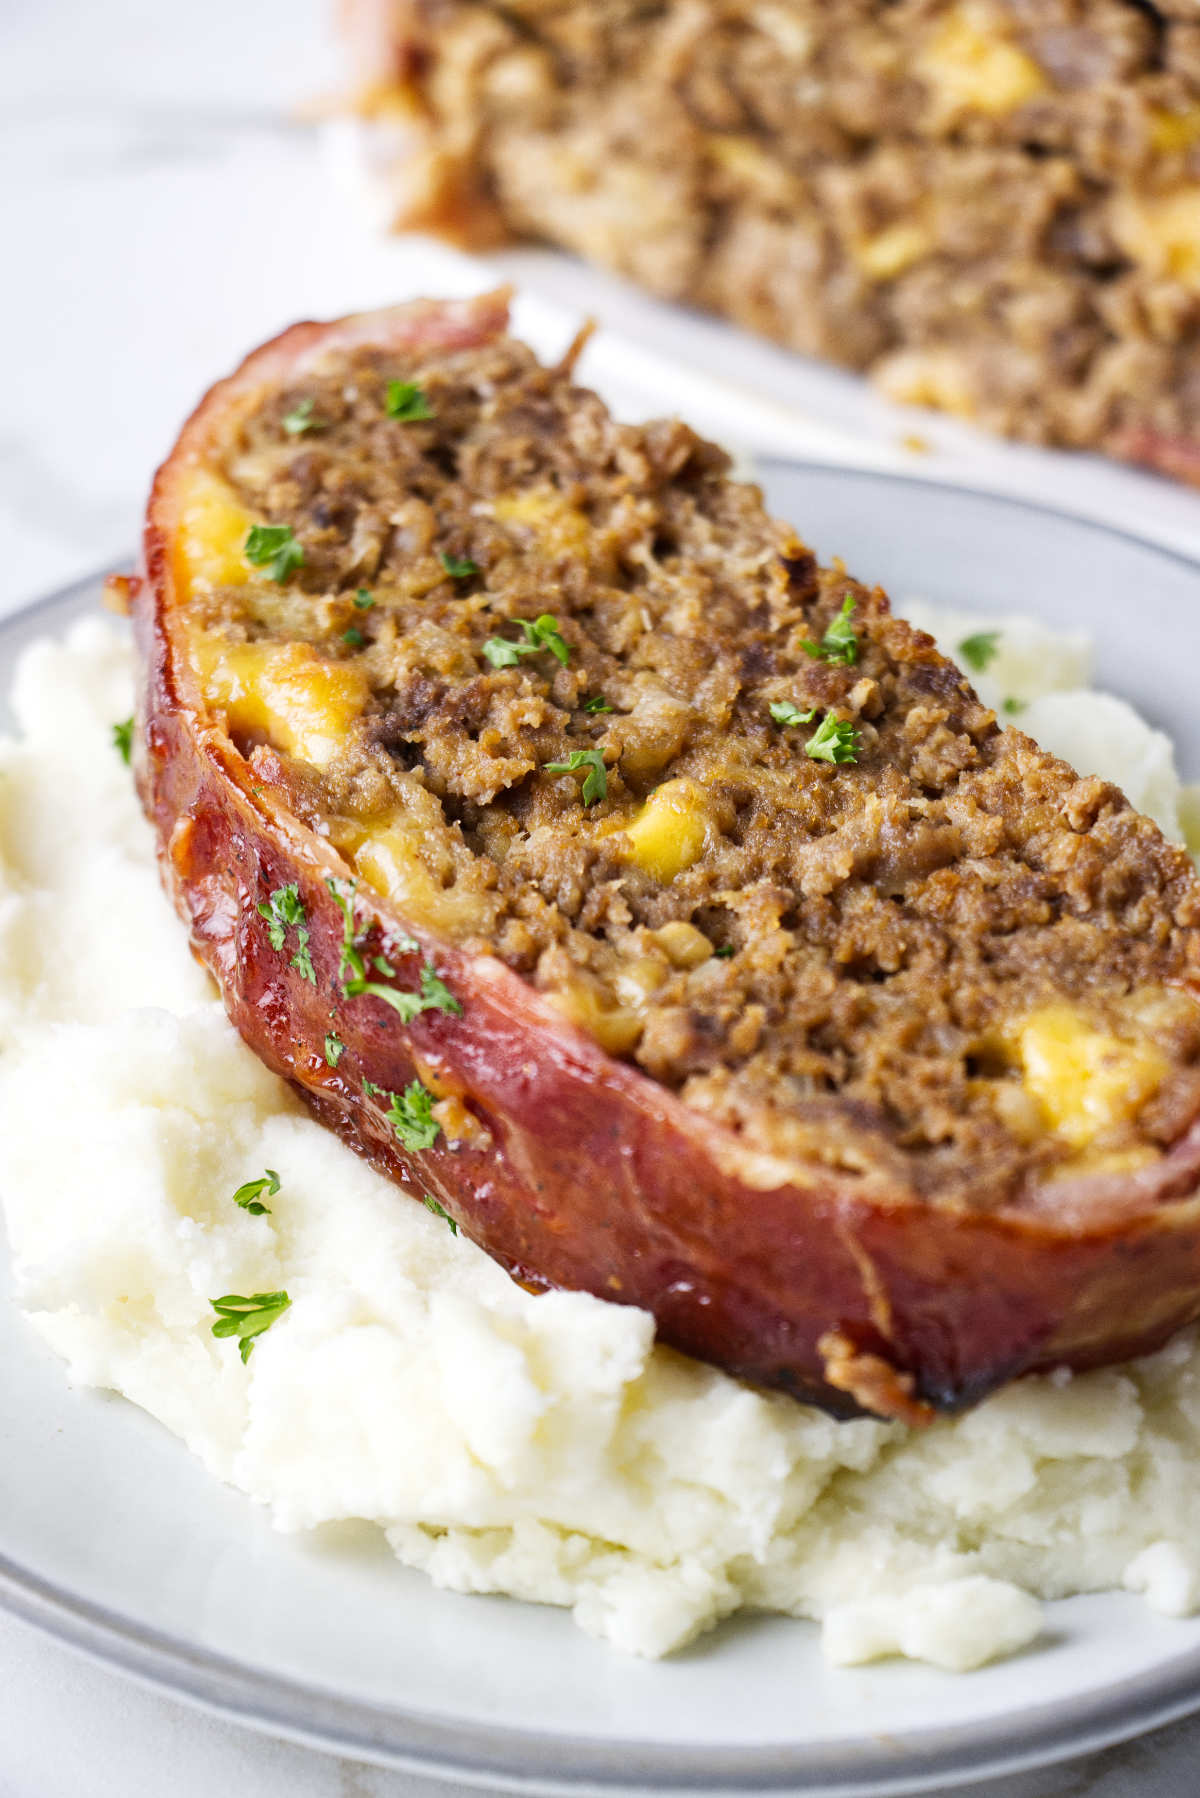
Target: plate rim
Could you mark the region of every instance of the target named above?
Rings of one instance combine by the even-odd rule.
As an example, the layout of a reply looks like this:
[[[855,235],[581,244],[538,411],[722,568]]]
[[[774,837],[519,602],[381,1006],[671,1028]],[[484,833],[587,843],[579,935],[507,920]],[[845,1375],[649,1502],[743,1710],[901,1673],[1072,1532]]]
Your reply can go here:
[[[975,1723],[921,1731],[910,1744],[871,1736],[818,1743],[689,1747],[644,1740],[552,1735],[443,1717],[366,1700],[244,1663],[75,1593],[0,1552],[0,1608],[76,1651],[153,1689],[234,1722],[318,1749],[414,1773],[532,1793],[663,1791],[771,1793],[803,1788],[818,1798],[899,1798],[1081,1757],[1200,1710],[1200,1647],[1185,1651],[1155,1667],[1066,1699]],[[764,486],[772,470],[919,488],[929,493],[1042,516],[1132,547],[1200,577],[1200,557],[1059,505],[907,471],[764,454],[752,456],[751,482]],[[111,565],[0,614],[0,631],[26,628],[94,598]],[[119,558],[114,572],[129,573],[136,563]]]

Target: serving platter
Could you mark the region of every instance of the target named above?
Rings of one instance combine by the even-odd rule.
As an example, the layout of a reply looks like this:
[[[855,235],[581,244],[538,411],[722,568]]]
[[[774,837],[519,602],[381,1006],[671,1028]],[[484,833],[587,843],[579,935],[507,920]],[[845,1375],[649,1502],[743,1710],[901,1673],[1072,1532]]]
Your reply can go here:
[[[964,1678],[901,1662],[837,1671],[820,1659],[815,1626],[778,1618],[738,1619],[664,1664],[633,1662],[585,1636],[558,1610],[441,1592],[395,1562],[379,1535],[364,1524],[285,1538],[250,1501],[214,1482],[161,1427],[119,1398],[67,1390],[61,1366],[16,1312],[4,1271],[0,1290],[0,1604],[128,1673],[261,1728],[392,1765],[534,1791],[681,1789],[712,1792],[795,1790],[848,1797],[923,1792],[1080,1753],[1200,1707],[1200,1620],[1168,1621],[1125,1594],[1073,1599],[1048,1607],[1048,1633],[1032,1651]],[[839,554],[860,578],[881,580],[901,610],[906,595],[986,611],[1021,610],[1095,633],[1098,683],[1122,694],[1175,738],[1185,779],[1200,776],[1200,727],[1194,695],[1200,567],[1136,539],[1035,506],[915,479],[809,465],[762,463],[761,473],[772,507],[795,522],[823,559]],[[97,578],[0,622],[0,687],[21,647],[99,603]]]

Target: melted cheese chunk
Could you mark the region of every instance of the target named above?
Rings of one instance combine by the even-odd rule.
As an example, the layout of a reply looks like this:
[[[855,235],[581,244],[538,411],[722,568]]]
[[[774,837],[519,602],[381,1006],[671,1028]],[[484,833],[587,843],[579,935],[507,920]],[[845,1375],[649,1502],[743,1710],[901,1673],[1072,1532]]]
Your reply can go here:
[[[393,901],[410,920],[457,939],[480,929],[485,921],[477,895],[467,888],[454,885],[453,868],[447,856],[445,866],[431,869],[421,851],[433,847],[429,832],[423,831],[419,819],[407,819],[396,813],[379,823],[366,826],[351,855],[355,869],[378,891]]]
[[[500,523],[527,527],[536,538],[539,547],[549,554],[586,555],[591,533],[588,518],[562,494],[552,487],[546,487],[497,498],[492,504],[492,515]]]
[[[208,637],[197,646],[196,658],[208,702],[225,711],[232,734],[269,741],[274,747],[319,767],[327,765],[344,745],[348,732],[367,704],[368,690],[365,674],[353,665],[326,660],[306,643],[226,644]]]
[[[1047,82],[1037,62],[998,32],[987,8],[968,1],[952,10],[915,60],[917,72],[931,89],[939,125],[967,111],[995,117],[1004,116],[1044,91]]]
[[[666,782],[648,797],[641,810],[632,821],[618,826],[628,843],[627,857],[637,866],[664,884],[693,864],[703,852],[708,837],[709,819],[702,789],[692,780],[681,778]]]
[[[854,250],[855,259],[863,273],[872,281],[884,281],[893,278],[931,251],[934,243],[928,229],[915,221],[901,221],[858,243]]]
[[[902,352],[889,358],[877,372],[878,384],[888,396],[899,403],[936,408],[964,418],[972,417],[977,409],[974,391],[960,359],[953,351],[934,348]]]
[[[1180,112],[1154,109],[1150,116],[1150,135],[1153,148],[1163,154],[1184,153],[1200,141],[1200,107],[1193,107]]]
[[[211,586],[244,584],[263,575],[245,559],[244,546],[255,519],[237,500],[229,486],[209,470],[198,468],[190,476],[180,510],[173,553],[175,579],[184,590],[201,581]]]
[[[1190,183],[1158,195],[1141,197],[1123,196],[1114,204],[1112,216],[1114,234],[1120,247],[1133,261],[1155,275],[1179,282],[1194,291],[1200,293],[1200,185]]]
[[[1168,1070],[1167,1058],[1149,1041],[1128,1042],[1094,1026],[1067,1005],[1053,1005],[1032,1013],[1007,1039],[1006,1045],[1022,1072],[1024,1088],[1037,1103],[1048,1126],[1076,1150],[1086,1150],[1099,1137],[1131,1119],[1162,1082]]]
[[[617,1002],[583,971],[578,971],[558,990],[546,993],[545,997],[565,1017],[597,1042],[607,1053],[618,1056],[632,1051],[642,1033],[644,996],[639,996],[632,1005]]]

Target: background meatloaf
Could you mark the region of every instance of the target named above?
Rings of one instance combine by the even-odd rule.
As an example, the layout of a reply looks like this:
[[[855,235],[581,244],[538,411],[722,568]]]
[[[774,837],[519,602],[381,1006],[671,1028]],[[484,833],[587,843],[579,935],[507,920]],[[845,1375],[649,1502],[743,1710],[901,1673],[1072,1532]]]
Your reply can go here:
[[[396,178],[396,222],[435,227],[481,245],[511,234],[544,238],[619,270],[661,295],[704,305],[800,351],[870,371],[891,396],[948,410],[1027,441],[1098,448],[1200,483],[1200,5],[1190,0],[784,0],[607,0],[585,6],[554,0],[347,0],[367,108],[404,121],[410,151]]]

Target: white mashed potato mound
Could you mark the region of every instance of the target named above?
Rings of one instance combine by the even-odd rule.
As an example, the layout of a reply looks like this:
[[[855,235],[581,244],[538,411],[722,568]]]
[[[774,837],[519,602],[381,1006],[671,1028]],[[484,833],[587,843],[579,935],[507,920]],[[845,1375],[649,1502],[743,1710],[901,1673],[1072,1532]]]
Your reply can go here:
[[[232,1031],[158,886],[152,842],[110,730],[130,709],[130,652],[117,626],[92,619],[23,658],[15,692],[22,739],[0,744],[0,1178],[20,1304],[79,1384],[119,1390],[175,1431],[214,1473],[266,1506],[285,1531],[356,1517],[380,1524],[397,1555],[444,1586],[568,1606],[584,1628],[635,1654],[663,1655],[743,1605],[820,1620],[827,1655],[841,1665],[898,1653],[959,1671],[1028,1645],[1041,1631],[1040,1598],[1126,1586],[1169,1615],[1190,1612],[1200,1597],[1200,1356],[1190,1335],[1142,1362],[1077,1378],[1029,1379],[923,1434],[868,1419],[843,1424],[657,1347],[649,1315],[572,1293],[534,1297],[321,1128]],[[283,1288],[293,1301],[242,1365],[235,1341],[212,1338],[212,1296]],[[234,1206],[233,1190],[269,1166],[281,1177],[267,1217]]]

